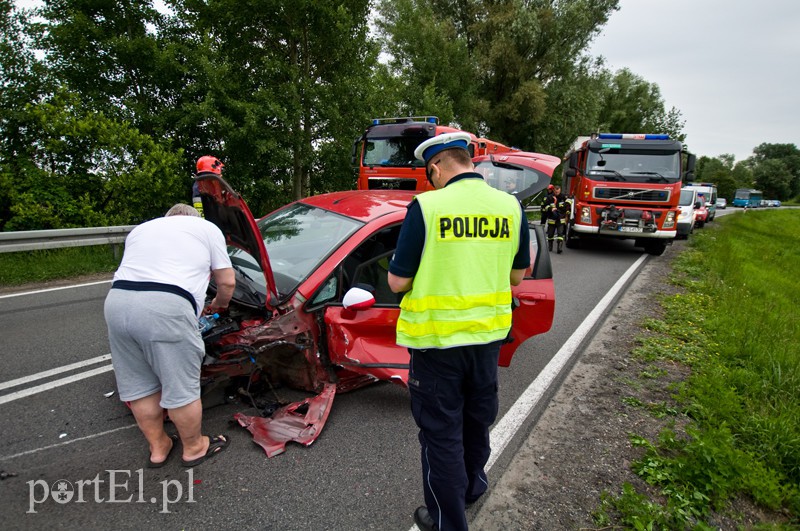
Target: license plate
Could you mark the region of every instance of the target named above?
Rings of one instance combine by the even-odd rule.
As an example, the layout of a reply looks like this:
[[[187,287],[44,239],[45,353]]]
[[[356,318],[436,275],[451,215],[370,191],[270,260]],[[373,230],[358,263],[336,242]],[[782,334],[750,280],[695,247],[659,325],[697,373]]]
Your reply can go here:
[[[623,226],[619,228],[620,231],[625,232],[642,232],[642,229],[638,227],[629,227]]]

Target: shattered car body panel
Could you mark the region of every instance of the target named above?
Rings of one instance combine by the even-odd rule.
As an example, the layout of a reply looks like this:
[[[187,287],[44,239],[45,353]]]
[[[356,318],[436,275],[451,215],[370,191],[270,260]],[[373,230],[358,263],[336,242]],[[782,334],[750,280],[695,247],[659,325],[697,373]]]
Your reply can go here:
[[[234,414],[234,419],[243,427],[252,433],[254,442],[263,448],[269,458],[284,452],[286,443],[290,441],[296,442],[305,446],[310,446],[317,438],[328,417],[336,390],[336,384],[326,384],[320,395],[287,405],[276,411],[269,418],[248,416],[241,413]]]
[[[278,406],[264,409],[266,416],[258,417],[236,414],[236,420],[253,434],[254,440],[271,457],[283,452],[287,441],[310,445],[321,433],[336,394],[346,392],[383,380],[406,386],[409,358],[407,350],[395,344],[395,330],[402,294],[393,294],[388,285],[388,269],[407,207],[417,192],[393,190],[348,191],[309,197],[282,207],[256,222],[241,197],[219,176],[211,175],[197,181],[206,217],[224,232],[236,277],[236,288],[229,307],[205,335],[206,355],[200,376],[204,395],[225,389],[225,396],[239,394],[258,406],[253,390],[272,390],[281,385],[317,395],[312,398],[289,404],[278,401]],[[550,330],[554,307],[554,292],[548,252],[540,253],[545,237],[538,226],[531,226],[531,267],[521,285],[512,288],[515,303],[512,330],[501,352],[501,365],[508,366],[517,347],[529,337]],[[356,309],[343,306],[344,295],[358,288],[372,295],[369,305]],[[524,157],[496,166],[506,172],[526,169],[532,175]],[[540,174],[555,167],[549,159],[530,158],[530,167]],[[547,187],[544,178],[536,180],[534,188]],[[209,301],[215,294],[215,285],[209,285]]]

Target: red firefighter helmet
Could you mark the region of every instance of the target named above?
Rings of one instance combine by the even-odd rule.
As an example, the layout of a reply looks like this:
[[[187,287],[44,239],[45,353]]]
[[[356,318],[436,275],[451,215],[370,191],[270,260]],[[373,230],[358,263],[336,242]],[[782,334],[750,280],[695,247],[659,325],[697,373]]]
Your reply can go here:
[[[199,158],[196,165],[197,173],[214,173],[220,176],[224,165],[220,160],[215,157],[206,155]]]

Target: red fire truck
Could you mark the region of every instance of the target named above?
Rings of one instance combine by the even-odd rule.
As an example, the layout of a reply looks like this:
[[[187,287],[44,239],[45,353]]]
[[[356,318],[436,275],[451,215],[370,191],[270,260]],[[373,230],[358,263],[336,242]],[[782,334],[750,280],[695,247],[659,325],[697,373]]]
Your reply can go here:
[[[567,247],[575,248],[585,239],[600,237],[634,239],[636,247],[643,247],[646,253],[660,256],[677,235],[678,206],[682,180],[692,180],[696,157],[686,151],[682,143],[664,134],[631,134],[601,133],[578,138],[566,157],[567,162],[563,176],[565,193],[573,197],[573,211],[567,231]]]
[[[428,138],[444,133],[462,132],[458,129],[440,125],[437,116],[420,116],[416,117],[374,119],[372,123],[360,137],[355,140],[352,152],[352,165],[359,170],[357,188],[361,190],[376,189],[431,190],[425,175],[424,163],[414,157],[414,151],[418,145]],[[481,156],[520,151],[487,139],[478,137],[470,133],[471,139],[469,149],[473,158]]]

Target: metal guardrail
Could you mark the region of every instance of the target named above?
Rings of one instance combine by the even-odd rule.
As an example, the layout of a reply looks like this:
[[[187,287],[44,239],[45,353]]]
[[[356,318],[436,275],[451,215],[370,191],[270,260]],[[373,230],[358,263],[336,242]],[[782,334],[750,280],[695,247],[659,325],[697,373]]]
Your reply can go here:
[[[128,234],[137,225],[119,226],[45,230],[0,232],[0,253],[49,249],[123,243]]]

